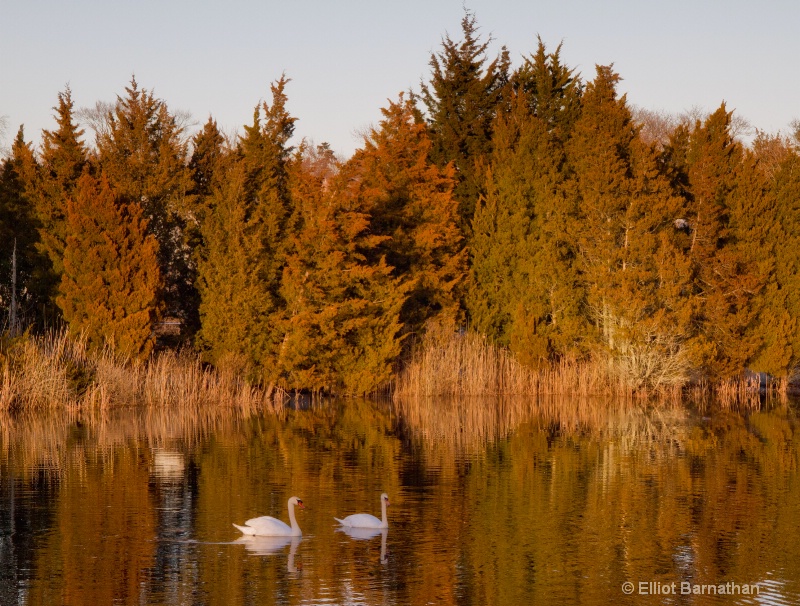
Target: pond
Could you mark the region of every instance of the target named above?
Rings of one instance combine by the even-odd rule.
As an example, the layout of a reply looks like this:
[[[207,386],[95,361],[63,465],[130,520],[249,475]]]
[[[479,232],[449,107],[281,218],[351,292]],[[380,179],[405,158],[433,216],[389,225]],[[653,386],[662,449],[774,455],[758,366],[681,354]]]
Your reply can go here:
[[[65,414],[40,413],[0,419],[0,604],[101,604],[242,605],[349,604],[416,605],[432,604],[800,604],[800,424],[796,408],[786,404],[745,412],[675,406],[658,411],[637,405],[582,403],[430,402],[401,405],[349,399],[264,415],[218,410],[131,409]],[[263,514],[288,521],[287,499],[298,495],[307,507],[296,512],[302,539],[245,539],[232,525]],[[380,516],[380,493],[390,495],[388,532],[343,533],[333,518],[363,512]]]

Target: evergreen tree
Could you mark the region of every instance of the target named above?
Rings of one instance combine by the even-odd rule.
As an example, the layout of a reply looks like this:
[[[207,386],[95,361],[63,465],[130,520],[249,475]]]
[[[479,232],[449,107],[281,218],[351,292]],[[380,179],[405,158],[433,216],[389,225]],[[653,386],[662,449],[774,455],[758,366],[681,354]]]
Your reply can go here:
[[[539,37],[536,52],[526,58],[519,68],[513,75],[511,81],[512,88],[519,93],[523,93],[529,113],[543,122],[550,136],[563,145],[569,137],[571,130],[581,111],[581,98],[583,87],[574,70],[563,64],[561,60],[561,44],[552,53],[548,53],[545,45]]]
[[[286,307],[282,324],[284,336],[280,352],[280,362],[287,388],[307,388],[317,391],[324,389],[338,393],[362,394],[371,392],[390,379],[392,363],[399,353],[400,308],[405,298],[398,279],[391,276],[391,269],[382,258],[371,265],[366,257],[384,238],[370,234],[369,215],[349,189],[350,175],[338,173],[338,164],[329,148],[321,146],[315,150],[302,149],[291,171],[291,194],[295,205],[286,266],[283,271],[281,291]]]
[[[193,204],[187,209],[184,226],[184,239],[193,257],[192,262],[187,268],[187,283],[184,296],[190,299],[185,302],[186,315],[184,321],[187,335],[195,335],[200,328],[200,295],[197,284],[198,272],[198,258],[204,246],[202,232],[202,225],[210,215],[214,189],[227,174],[228,165],[232,160],[230,151],[225,147],[225,142],[214,120],[210,116],[203,129],[193,139],[193,152],[189,163],[189,167],[194,185],[190,193]]]
[[[768,372],[781,377],[793,374],[800,365],[800,332],[797,328],[800,321],[800,156],[795,148],[786,155],[775,174],[772,189],[775,201],[775,220],[767,238],[775,257],[775,274],[767,289],[764,318],[762,322],[765,346],[754,363],[754,369]]]
[[[198,206],[204,207],[203,201],[211,195],[213,186],[219,176],[220,166],[226,155],[225,140],[218,128],[216,121],[209,117],[202,130],[193,138],[193,152],[189,163],[189,167],[194,185],[192,193],[198,200]]]
[[[516,90],[510,97],[509,111],[497,119],[485,197],[479,204],[474,217],[471,251],[472,286],[468,304],[473,323],[480,330],[512,348],[518,359],[534,366],[558,355],[579,354],[581,337],[586,332],[581,313],[582,295],[574,260],[575,251],[567,228],[574,220],[574,205],[567,193],[571,187],[563,146],[579,108],[580,86],[570,70],[561,64],[558,51],[548,55],[540,41],[539,49],[515,75]]]
[[[196,299],[192,292],[193,261],[186,234],[186,223],[194,207],[194,200],[189,194],[192,188],[192,179],[186,163],[188,150],[182,131],[169,111],[165,102],[155,97],[152,91],[141,89],[133,78],[124,97],[118,97],[115,107],[107,115],[97,135],[98,162],[117,194],[140,205],[146,218],[149,232],[155,236],[159,246],[159,263],[165,286],[161,293],[165,313],[179,318],[187,322],[195,312],[190,306]]]
[[[748,182],[753,172],[744,163],[742,148],[733,138],[730,132],[731,115],[723,105],[702,124],[698,123],[691,134],[686,153],[686,177],[691,234],[688,254],[691,264],[693,285],[691,297],[692,319],[695,329],[691,344],[696,362],[706,375],[714,379],[725,379],[741,373],[760,346],[760,338],[752,328],[758,317],[756,297],[763,287],[768,274],[760,275],[751,239],[762,242],[764,237],[762,226],[752,234],[746,233],[755,224],[745,216],[750,212],[763,212],[769,201],[759,191],[754,199],[748,199],[760,186]]]
[[[675,221],[682,213],[682,201],[673,194],[668,181],[660,174],[654,150],[640,140],[624,97],[617,97],[616,87],[619,77],[608,67],[598,66],[596,78],[588,84],[582,99],[581,117],[576,121],[567,149],[570,164],[575,174],[579,218],[574,228],[583,280],[587,289],[588,312],[599,329],[598,335],[622,376],[631,386],[683,382],[689,369],[689,359],[684,344],[688,321],[679,295],[688,287],[688,269],[681,255],[681,234],[675,229]]]
[[[455,42],[445,35],[440,53],[431,55],[430,65],[432,70],[430,82],[422,85],[422,99],[427,110],[427,120],[432,137],[431,159],[441,168],[453,162],[457,181],[454,194],[459,204],[460,228],[467,233],[483,183],[485,159],[492,149],[492,124],[502,105],[503,92],[508,82],[510,60],[505,47],[492,62],[487,64],[486,52],[491,40],[482,42],[479,37],[475,15],[467,11],[461,23],[463,41]]]
[[[406,332],[418,332],[430,318],[441,316],[452,321],[460,319],[460,299],[466,276],[466,254],[458,226],[457,203],[453,196],[454,178],[451,166],[441,170],[430,158],[432,144],[423,125],[415,122],[413,102],[402,97],[382,111],[384,117],[377,129],[373,129],[365,140],[364,147],[356,152],[350,162],[358,185],[359,207],[369,209],[372,234],[389,237],[369,253],[374,265],[383,257],[397,276],[408,282],[408,296],[401,315]]]
[[[259,264],[259,272],[264,284],[265,296],[272,300],[271,307],[276,310],[279,305],[279,286],[282,269],[285,262],[286,223],[291,215],[291,203],[288,192],[287,166],[293,149],[288,143],[294,131],[295,118],[290,115],[286,108],[287,98],[284,90],[289,80],[283,75],[279,80],[271,85],[272,104],[261,103],[255,108],[253,125],[245,126],[245,134],[240,143],[239,152],[245,171],[245,195],[251,208],[253,220],[258,222],[263,250]]]
[[[264,278],[259,270],[264,254],[264,245],[259,217],[254,216],[246,195],[244,166],[240,163],[235,165],[215,187],[210,212],[202,227],[203,247],[198,264],[198,285],[201,301],[199,309],[201,328],[197,335],[198,344],[212,363],[229,361],[248,368],[255,378],[260,378],[261,370],[269,349],[267,345],[273,330],[269,319],[274,310],[274,303],[264,288]]]
[[[57,129],[42,131],[42,151],[37,157],[32,150],[19,147],[20,161],[24,166],[20,173],[24,185],[25,195],[32,206],[31,211],[37,222],[38,235],[35,245],[40,257],[36,262],[42,266],[36,271],[39,276],[36,289],[41,291],[42,305],[54,306],[63,268],[63,258],[66,234],[65,212],[66,202],[73,192],[78,179],[88,164],[87,151],[81,140],[83,132],[75,123],[73,115],[74,104],[70,89],[58,94],[58,105],[54,107]],[[32,250],[25,255],[30,259]]]
[[[230,356],[248,366],[256,378],[275,383],[279,378],[278,356],[282,337],[276,324],[283,305],[280,299],[280,279],[286,256],[286,223],[291,212],[287,188],[287,166],[291,149],[288,145],[295,119],[287,114],[284,88],[288,80],[282,77],[272,88],[273,104],[261,103],[255,108],[253,125],[245,127],[246,132],[240,144],[237,158],[212,188],[208,217],[202,228],[203,250],[198,268],[198,287],[201,295],[199,344],[216,363]]]
[[[58,303],[73,335],[84,335],[93,348],[109,345],[123,355],[143,359],[149,355],[154,345],[153,328],[158,316],[158,292],[161,285],[157,257],[158,245],[154,237],[147,234],[147,222],[137,202],[127,202],[115,193],[104,174],[98,181],[86,172],[78,181],[73,199],[68,201],[66,210],[67,234],[64,253],[64,270]]]
[[[35,197],[37,215],[41,224],[41,248],[51,261],[54,275],[59,282],[63,267],[62,261],[66,237],[65,212],[66,200],[71,196],[76,184],[88,162],[87,151],[81,139],[84,131],[78,128],[73,116],[74,105],[70,89],[66,88],[64,92],[58,94],[58,106],[53,108],[56,112],[57,129],[52,131],[44,130],[42,134],[42,151],[39,158],[40,164],[39,177],[33,185],[31,195]]]
[[[43,308],[47,301],[49,281],[48,262],[38,251],[39,235],[34,206],[29,196],[31,185],[35,180],[39,166],[32,148],[24,139],[24,131],[21,126],[12,145],[11,154],[0,163],[0,297],[8,313],[1,321],[14,332],[35,321],[43,321]]]

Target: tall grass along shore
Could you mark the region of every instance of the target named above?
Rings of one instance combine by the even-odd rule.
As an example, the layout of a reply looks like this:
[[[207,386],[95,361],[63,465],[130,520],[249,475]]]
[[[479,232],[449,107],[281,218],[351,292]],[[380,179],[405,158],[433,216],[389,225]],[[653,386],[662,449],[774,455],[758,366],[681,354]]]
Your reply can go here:
[[[71,339],[64,331],[38,337],[20,337],[4,344],[0,361],[0,410],[62,408],[103,408],[115,405],[149,405],[197,408],[209,405],[247,410],[276,409],[286,395],[279,389],[266,390],[248,383],[242,374],[232,370],[221,371],[204,366],[198,356],[184,352],[167,351],[155,355],[147,361],[122,359],[107,348],[98,352],[89,351],[83,339]]]

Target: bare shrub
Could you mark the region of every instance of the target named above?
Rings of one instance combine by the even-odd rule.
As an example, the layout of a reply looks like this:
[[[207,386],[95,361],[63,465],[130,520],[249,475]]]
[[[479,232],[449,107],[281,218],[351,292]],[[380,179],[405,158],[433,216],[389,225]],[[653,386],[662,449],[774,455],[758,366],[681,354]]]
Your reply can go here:
[[[683,335],[676,332],[669,332],[663,327],[647,321],[633,323],[628,319],[614,313],[607,305],[594,312],[602,331],[606,346],[605,356],[610,375],[614,377],[622,384],[633,390],[650,389],[658,390],[675,386],[681,387],[688,382],[691,369],[691,361],[684,343]]]

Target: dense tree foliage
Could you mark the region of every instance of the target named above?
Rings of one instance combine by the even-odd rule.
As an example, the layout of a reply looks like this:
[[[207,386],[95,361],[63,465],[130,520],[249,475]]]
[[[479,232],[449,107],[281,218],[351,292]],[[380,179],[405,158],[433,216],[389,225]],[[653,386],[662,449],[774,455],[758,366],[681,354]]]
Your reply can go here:
[[[11,155],[0,163],[0,292],[6,313],[2,319],[2,325],[14,333],[29,324],[41,326],[53,318],[53,307],[51,298],[54,294],[53,276],[48,258],[42,254],[40,238],[42,234],[35,204],[36,189],[35,185],[40,168],[32,147],[25,141],[24,131],[21,126],[11,148]]]
[[[765,242],[771,252],[771,257],[761,257],[766,261],[774,261],[772,274],[764,292],[760,329],[762,330],[763,348],[754,363],[755,369],[779,376],[785,376],[800,365],[800,278],[800,155],[789,149],[774,174],[774,180],[770,191],[774,198],[773,222]]]
[[[492,128],[495,117],[501,111],[505,87],[508,85],[510,60],[504,47],[498,56],[489,63],[486,54],[491,40],[481,41],[475,16],[467,11],[461,23],[463,40],[458,42],[445,35],[440,53],[432,55],[430,61],[431,73],[430,82],[422,84],[422,96],[433,143],[431,157],[440,167],[452,163],[456,171],[457,179],[455,196],[458,201],[462,228],[467,231],[483,182],[483,164],[492,147]]]
[[[568,156],[576,181],[575,193],[578,212],[574,232],[582,281],[587,291],[587,317],[599,329],[595,334],[627,379],[636,383],[684,381],[688,370],[683,341],[688,337],[679,294],[687,288],[686,268],[681,265],[679,252],[680,240],[673,221],[682,214],[681,200],[673,194],[666,179],[658,173],[654,151],[640,140],[624,97],[617,97],[616,88],[619,78],[609,67],[598,67],[595,79],[587,85],[582,98],[581,113],[568,144]]]
[[[58,303],[73,335],[85,337],[91,346],[98,348],[108,345],[125,356],[147,358],[154,344],[154,323],[158,319],[161,282],[157,256],[158,244],[154,236],[147,233],[147,222],[137,201],[128,202],[113,189],[104,174],[99,180],[85,173],[79,180],[72,198],[68,200],[65,217],[68,229],[63,260],[64,266]]]
[[[253,124],[249,126],[234,157],[216,168],[225,171],[219,179],[212,180],[212,193],[208,199],[207,215],[202,228],[203,245],[200,254],[198,286],[201,294],[199,343],[214,363],[230,357],[246,365],[255,376],[274,382],[279,377],[277,360],[281,343],[277,322],[281,312],[279,287],[286,251],[285,225],[291,211],[287,188],[287,165],[291,149],[286,145],[292,133],[294,119],[286,112],[285,78],[272,85],[273,103],[262,102],[256,107]]]
[[[731,115],[723,105],[702,123],[698,121],[687,138],[680,132],[673,148],[683,145],[685,149],[678,156],[684,159],[678,169],[682,173],[683,193],[686,200],[686,219],[690,234],[685,258],[689,264],[691,287],[686,297],[693,330],[689,340],[695,365],[706,376],[717,378],[730,377],[745,368],[759,349],[761,337],[754,329],[759,315],[759,294],[771,269],[771,260],[764,230],[769,221],[769,199],[760,185],[754,162],[749,159],[730,131]],[[767,264],[760,267],[756,259],[760,253]]]
[[[338,163],[330,150],[322,146],[317,149],[302,149],[292,166],[290,188],[294,207],[287,249],[287,258],[282,277],[281,294],[286,303],[280,328],[283,334],[279,360],[287,386],[292,388],[331,389],[340,393],[359,394],[371,392],[390,379],[392,363],[400,352],[400,313],[405,291],[384,259],[370,260],[386,238],[372,233],[368,201],[353,192],[353,177],[348,167],[340,171]]]
[[[63,271],[63,257],[67,233],[65,216],[67,200],[72,196],[79,178],[88,164],[88,152],[81,138],[85,132],[76,125],[71,89],[67,89],[58,95],[58,104],[55,108],[57,128],[52,131],[46,130],[42,131],[42,149],[37,161],[27,173],[26,190],[32,202],[35,215],[38,221],[39,240],[38,248],[50,262],[47,290],[50,298],[54,300]]]
[[[419,332],[427,321],[442,314],[451,321],[458,319],[461,290],[466,276],[466,257],[458,225],[457,202],[453,196],[454,180],[452,168],[439,169],[430,159],[431,143],[424,125],[415,123],[412,102],[402,98],[382,111],[384,118],[377,129],[373,129],[365,140],[363,148],[357,151],[350,163],[357,186],[353,195],[370,212],[372,233],[385,237],[370,255],[375,264],[384,259],[393,269],[396,276],[404,282],[407,293],[402,316],[406,332]]]
[[[240,137],[225,138],[211,116],[192,137],[163,101],[133,79],[113,104],[94,111],[95,141],[85,141],[69,87],[57,95],[54,129],[43,131],[39,150],[26,142],[21,129],[0,169],[0,291],[5,317],[33,326],[53,325],[55,302],[73,333],[84,333],[96,347],[110,343],[127,355],[145,357],[156,346],[175,346],[158,326],[162,315],[181,326],[181,334],[213,364],[247,368],[250,379],[286,389],[363,394],[389,384],[412,344],[434,324],[448,331],[474,330],[510,350],[521,364],[541,368],[558,362],[594,359],[616,380],[634,389],[733,379],[750,370],[789,380],[800,367],[800,139],[761,133],[749,144],[737,138],[736,116],[723,105],[709,116],[673,117],[630,107],[611,66],[598,66],[592,80],[584,80],[541,41],[515,70],[504,47],[491,59],[492,36],[482,37],[473,13],[464,14],[459,41],[445,36],[420,90],[390,102],[350,159],[337,158],[329,146],[293,140],[296,118],[289,113],[286,76],[271,85],[271,102],[260,101]]]
[[[165,283],[160,295],[166,314],[186,320],[197,312],[190,307],[196,299],[193,293],[192,278],[193,272],[192,255],[187,243],[186,224],[194,207],[194,199],[190,194],[192,186],[191,174],[187,165],[188,150],[183,131],[163,100],[158,99],[152,91],[141,89],[133,78],[123,96],[119,96],[113,108],[104,115],[97,132],[97,162],[119,196],[139,204],[148,222],[148,230],[158,241],[159,267]]]
[[[549,55],[541,43],[537,53],[526,61],[515,76],[516,90],[510,97],[510,110],[496,120],[494,142],[486,179],[486,194],[479,203],[474,216],[471,243],[472,288],[466,303],[476,327],[499,342],[510,346],[519,358],[530,364],[545,363],[554,356],[573,354],[582,347],[581,340],[587,329],[581,314],[584,290],[578,281],[575,246],[567,226],[574,225],[576,209],[573,197],[567,194],[574,189],[563,145],[577,113],[580,92],[571,71],[561,65],[558,51]]]

